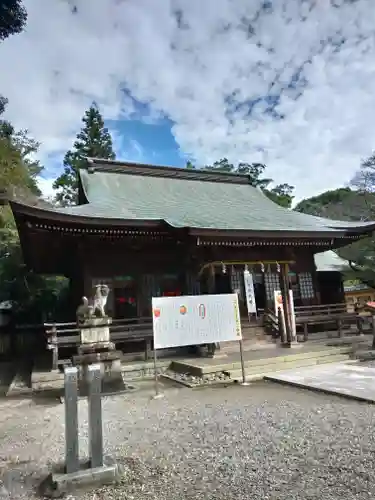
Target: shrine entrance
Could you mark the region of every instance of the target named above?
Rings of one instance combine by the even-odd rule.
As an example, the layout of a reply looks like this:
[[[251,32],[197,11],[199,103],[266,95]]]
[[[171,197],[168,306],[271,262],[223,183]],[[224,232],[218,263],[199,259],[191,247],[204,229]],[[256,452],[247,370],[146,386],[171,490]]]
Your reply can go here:
[[[230,275],[226,274],[220,274],[222,273],[218,274],[215,274],[215,293],[218,294],[228,294],[233,293]]]
[[[113,283],[113,295],[114,317],[116,319],[130,319],[137,318],[138,314],[138,299],[137,282],[132,276],[125,276],[124,277],[116,278]]]

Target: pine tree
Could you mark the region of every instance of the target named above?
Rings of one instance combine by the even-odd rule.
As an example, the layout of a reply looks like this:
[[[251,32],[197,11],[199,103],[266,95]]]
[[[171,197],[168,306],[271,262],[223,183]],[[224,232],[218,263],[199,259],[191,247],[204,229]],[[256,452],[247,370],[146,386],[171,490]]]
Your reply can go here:
[[[113,150],[112,139],[108,129],[104,127],[104,122],[96,104],[94,102],[86,112],[82,120],[84,125],[78,134],[72,150],[69,150],[66,154],[63,161],[64,169],[63,173],[54,181],[53,188],[57,191],[56,198],[56,202],[64,206],[78,204],[78,170],[85,167],[86,163],[86,158],[90,157],[95,158],[109,159],[111,160],[115,159],[115,154]]]
[[[11,35],[16,34],[21,32],[25,26],[27,18],[27,13],[25,8],[20,0],[1,0],[0,5],[0,40],[3,40],[7,38]]]

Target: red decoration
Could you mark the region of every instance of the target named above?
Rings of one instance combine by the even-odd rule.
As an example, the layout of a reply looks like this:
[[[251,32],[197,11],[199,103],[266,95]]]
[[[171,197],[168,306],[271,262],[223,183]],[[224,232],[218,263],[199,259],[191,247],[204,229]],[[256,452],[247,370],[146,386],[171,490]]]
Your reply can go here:
[[[181,295],[181,291],[179,290],[176,290],[172,291],[167,291],[163,292],[163,296],[168,297],[176,296],[180,296]]]
[[[117,302],[121,303],[122,304],[128,303],[132,305],[135,304],[136,301],[135,298],[131,297],[128,298],[124,297],[119,297],[118,299],[117,297]]]
[[[156,308],[153,312],[154,312],[154,316],[157,318],[161,317],[160,316],[160,309]]]

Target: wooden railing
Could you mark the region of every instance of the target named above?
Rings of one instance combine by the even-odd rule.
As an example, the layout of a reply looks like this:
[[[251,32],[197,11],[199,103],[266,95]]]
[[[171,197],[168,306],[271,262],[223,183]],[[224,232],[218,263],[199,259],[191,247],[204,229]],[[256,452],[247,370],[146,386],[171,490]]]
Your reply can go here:
[[[308,306],[295,306],[295,319],[297,332],[302,329],[304,336],[304,340],[308,340],[309,326],[321,325],[325,328],[332,326],[336,328],[339,336],[342,336],[344,329],[354,324],[358,333],[362,333],[366,319],[356,313],[351,313],[347,311],[346,304],[339,303],[339,304],[316,305]],[[264,321],[264,325],[267,331],[275,336],[279,335],[278,319],[273,310],[268,309],[265,313]]]
[[[337,314],[342,314],[347,312],[347,308],[345,303],[336,303],[334,304],[317,305],[301,306],[295,306],[295,312],[297,317],[312,316],[320,316],[324,315],[333,316]]]
[[[0,358],[6,360],[23,356],[34,356],[45,351],[46,347],[52,351],[55,365],[64,354],[68,359],[80,343],[80,336],[76,322],[56,323],[51,323],[35,325],[10,325],[0,330]],[[297,331],[303,333],[306,340],[309,332],[314,325],[321,325],[325,328],[331,326],[337,329],[340,336],[348,324],[355,324],[359,332],[364,330],[363,325],[370,319],[354,313],[347,313],[346,304],[336,304],[305,306],[295,306]],[[114,320],[110,327],[110,337],[113,342],[118,345],[134,342],[139,342],[145,345],[145,356],[148,360],[151,351],[153,334],[151,316],[142,318]],[[275,336],[279,336],[278,321],[272,309],[267,309],[260,315],[259,322],[263,316],[263,324],[266,330]]]
[[[152,317],[146,317],[144,318],[123,319],[115,320],[109,325],[110,333],[110,340],[117,345],[120,344],[134,342],[143,342],[145,346],[145,360],[149,359],[149,355],[151,348],[151,343],[153,335],[152,322]],[[80,342],[80,330],[75,322],[70,322],[66,323],[44,323],[45,333],[47,341],[47,349],[52,350],[53,360],[53,367],[56,368],[60,362],[60,350],[64,348],[77,348]],[[101,328],[99,326],[94,328]]]

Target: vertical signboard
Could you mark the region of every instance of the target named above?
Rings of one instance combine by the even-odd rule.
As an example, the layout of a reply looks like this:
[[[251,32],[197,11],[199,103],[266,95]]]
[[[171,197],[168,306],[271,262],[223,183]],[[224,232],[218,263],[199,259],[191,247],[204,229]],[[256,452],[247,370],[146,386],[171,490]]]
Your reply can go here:
[[[295,311],[294,308],[294,300],[293,291],[289,289],[289,296],[290,300],[291,310],[292,333],[295,338],[296,335]],[[282,295],[280,290],[275,290],[274,293],[275,315],[277,318],[278,316],[278,308],[281,307],[283,312],[285,318],[285,316],[283,306],[283,304]]]
[[[244,282],[246,298],[248,314],[252,314],[257,313],[256,302],[254,288],[253,278],[252,274],[248,271],[244,270]]]

